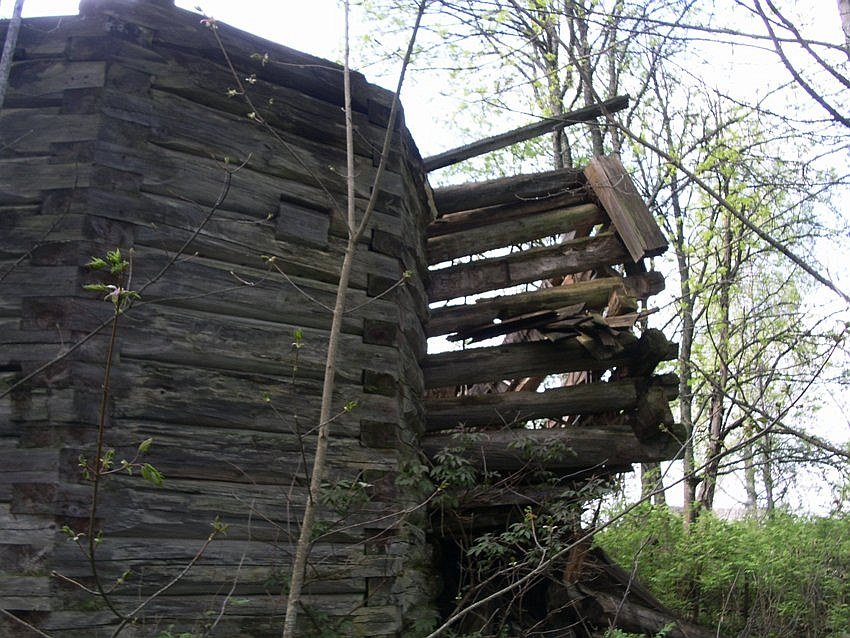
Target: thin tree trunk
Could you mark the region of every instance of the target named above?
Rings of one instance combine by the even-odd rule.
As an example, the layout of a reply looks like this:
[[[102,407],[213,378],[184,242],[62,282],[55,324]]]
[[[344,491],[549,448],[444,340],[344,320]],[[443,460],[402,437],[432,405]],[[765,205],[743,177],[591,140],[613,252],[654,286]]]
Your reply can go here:
[[[707,462],[704,472],[699,500],[701,509],[709,510],[713,509],[723,444],[723,429],[725,417],[725,396],[728,383],[729,369],[728,365],[730,329],[730,292],[732,281],[732,217],[724,211],[723,216],[723,242],[719,270],[721,274],[718,297],[718,321],[719,329],[716,341],[716,352],[717,368],[710,395],[709,420],[709,437],[707,453]]]
[[[771,436],[767,435],[761,443],[762,469],[762,481],[764,485],[764,496],[765,510],[769,516],[774,511],[776,506],[775,493],[775,484],[772,466],[773,453]]]
[[[758,506],[758,497],[756,483],[755,454],[757,454],[754,443],[748,443],[744,448],[744,475],[746,498],[746,510],[749,515],[754,516],[757,514]],[[751,428],[747,428],[744,435],[746,439],[751,438],[753,433]]]
[[[386,134],[372,188],[372,193],[360,220],[356,218],[353,114],[351,100],[349,19],[350,15],[350,0],[344,3],[345,24],[344,88],[346,135],[347,183],[347,210],[348,240],[340,274],[328,343],[317,438],[307,500],[293,562],[291,580],[289,586],[282,638],[294,638],[307,563],[311,549],[320,490],[324,477],[327,452],[329,444],[335,383],[336,359],[338,351],[349,281],[359,241],[365,231],[376,205],[382,177],[385,170],[397,117],[401,89],[425,8],[425,1],[420,5],[402,66],[388,121]]]
[[[10,74],[11,68],[21,23],[21,18],[24,2],[24,0],[16,0],[15,4],[13,8],[13,13],[7,29],[5,41],[0,62],[0,109],[4,105]]]
[[[695,329],[694,310],[695,299],[691,288],[691,274],[686,242],[684,222],[684,212],[679,197],[679,182],[677,172],[671,172],[671,205],[674,216],[675,235],[672,240],[676,256],[680,286],[680,305],[679,312],[682,319],[682,329],[678,360],[679,390],[679,419],[685,430],[683,469],[684,474],[683,489],[683,524],[687,528],[695,521],[695,507],[698,479],[695,473],[696,469],[694,445],[693,398],[691,386],[692,376],[692,356]],[[667,125],[668,144],[672,145],[673,139]]]

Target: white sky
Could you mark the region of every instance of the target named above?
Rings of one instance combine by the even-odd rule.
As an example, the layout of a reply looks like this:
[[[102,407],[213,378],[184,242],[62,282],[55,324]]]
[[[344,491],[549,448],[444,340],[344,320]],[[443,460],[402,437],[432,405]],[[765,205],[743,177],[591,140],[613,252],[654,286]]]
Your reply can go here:
[[[194,11],[196,6],[200,6],[206,14],[236,27],[305,52],[333,59],[337,57],[337,52],[342,33],[342,12],[336,0],[240,0],[179,0],[175,3],[181,8]],[[23,16],[72,15],[78,12],[79,0],[25,0]],[[0,0],[0,18],[10,18],[14,0]]]

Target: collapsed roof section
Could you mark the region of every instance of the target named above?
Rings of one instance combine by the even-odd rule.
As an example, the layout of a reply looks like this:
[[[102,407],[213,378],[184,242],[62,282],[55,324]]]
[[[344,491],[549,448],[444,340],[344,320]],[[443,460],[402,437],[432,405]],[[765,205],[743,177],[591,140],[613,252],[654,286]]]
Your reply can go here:
[[[594,157],[583,170],[565,169],[443,188],[433,194],[439,216],[428,229],[430,335],[471,344],[498,337],[499,344],[428,355],[422,364],[426,389],[426,431],[422,446],[432,456],[448,446],[457,430],[480,430],[468,452],[470,462],[494,470],[515,471],[527,463],[516,443],[520,438],[543,446],[554,440],[566,445],[572,453],[546,461],[548,471],[567,472],[595,468],[604,474],[628,468],[634,463],[677,458],[681,444],[669,405],[678,392],[675,375],[654,375],[658,363],[676,358],[678,348],[655,329],[634,330],[650,312],[645,302],[665,288],[662,274],[647,269],[646,259],[665,252],[667,242],[618,157]],[[568,375],[563,386],[538,392],[545,376]]]

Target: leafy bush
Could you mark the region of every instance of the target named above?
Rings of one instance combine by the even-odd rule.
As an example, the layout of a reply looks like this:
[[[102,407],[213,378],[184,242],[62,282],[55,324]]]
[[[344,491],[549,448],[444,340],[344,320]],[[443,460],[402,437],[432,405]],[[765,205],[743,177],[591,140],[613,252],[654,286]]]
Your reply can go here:
[[[764,521],[752,519],[725,522],[705,512],[686,533],[679,515],[665,508],[644,506],[635,510],[597,535],[597,543],[625,567],[637,563],[637,575],[664,603],[693,621],[720,629],[723,634],[745,636],[845,637],[850,623],[850,518],[842,514],[827,518],[808,518],[777,511]]]

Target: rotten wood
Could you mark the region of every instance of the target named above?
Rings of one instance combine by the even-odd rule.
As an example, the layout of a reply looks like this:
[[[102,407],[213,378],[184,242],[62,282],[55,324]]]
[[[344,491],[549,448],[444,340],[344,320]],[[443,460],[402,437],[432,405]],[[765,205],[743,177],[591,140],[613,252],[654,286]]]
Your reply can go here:
[[[421,364],[425,379],[425,388],[431,388],[518,378],[532,376],[585,370],[600,371],[622,366],[633,367],[649,375],[659,362],[676,358],[678,349],[657,330],[649,330],[638,340],[630,333],[622,333],[615,337],[616,347],[609,348],[601,357],[594,357],[576,337],[551,342],[547,340],[505,344],[484,348],[477,348],[429,355]]]
[[[592,226],[603,222],[605,218],[601,210],[593,204],[585,204],[574,207],[547,211],[463,232],[437,236],[428,240],[428,259],[430,264],[438,263],[458,257],[482,253],[488,250],[519,244],[536,239],[568,232],[580,226]]]
[[[447,214],[505,204],[515,205],[519,203],[536,201],[559,197],[585,185],[586,179],[583,172],[578,169],[557,169],[552,171],[501,178],[479,182],[442,187],[433,191],[433,198],[439,217]]]
[[[584,302],[589,309],[600,310],[605,307],[615,286],[624,286],[628,293],[639,299],[645,299],[663,290],[665,281],[660,273],[651,272],[626,278],[612,277],[598,279],[507,296],[483,299],[471,305],[448,306],[432,310],[428,328],[429,337],[490,325],[496,320],[504,320],[535,311],[557,308]]]
[[[593,157],[584,172],[592,190],[608,214],[635,263],[646,257],[657,256],[665,251],[668,245],[656,222],[619,159],[615,156]]]
[[[430,302],[450,299],[531,282],[557,276],[598,269],[602,266],[622,263],[628,256],[623,244],[613,233],[607,232],[595,236],[576,239],[553,245],[521,251],[503,256],[480,260],[431,271],[428,291]]]
[[[511,392],[429,399],[425,400],[426,416],[426,429],[430,431],[461,427],[507,426],[517,428],[528,421],[539,419],[557,419],[569,415],[616,412],[635,408],[641,393],[640,386],[644,382],[634,379],[624,379],[607,383],[583,384],[556,388],[540,392]]]

